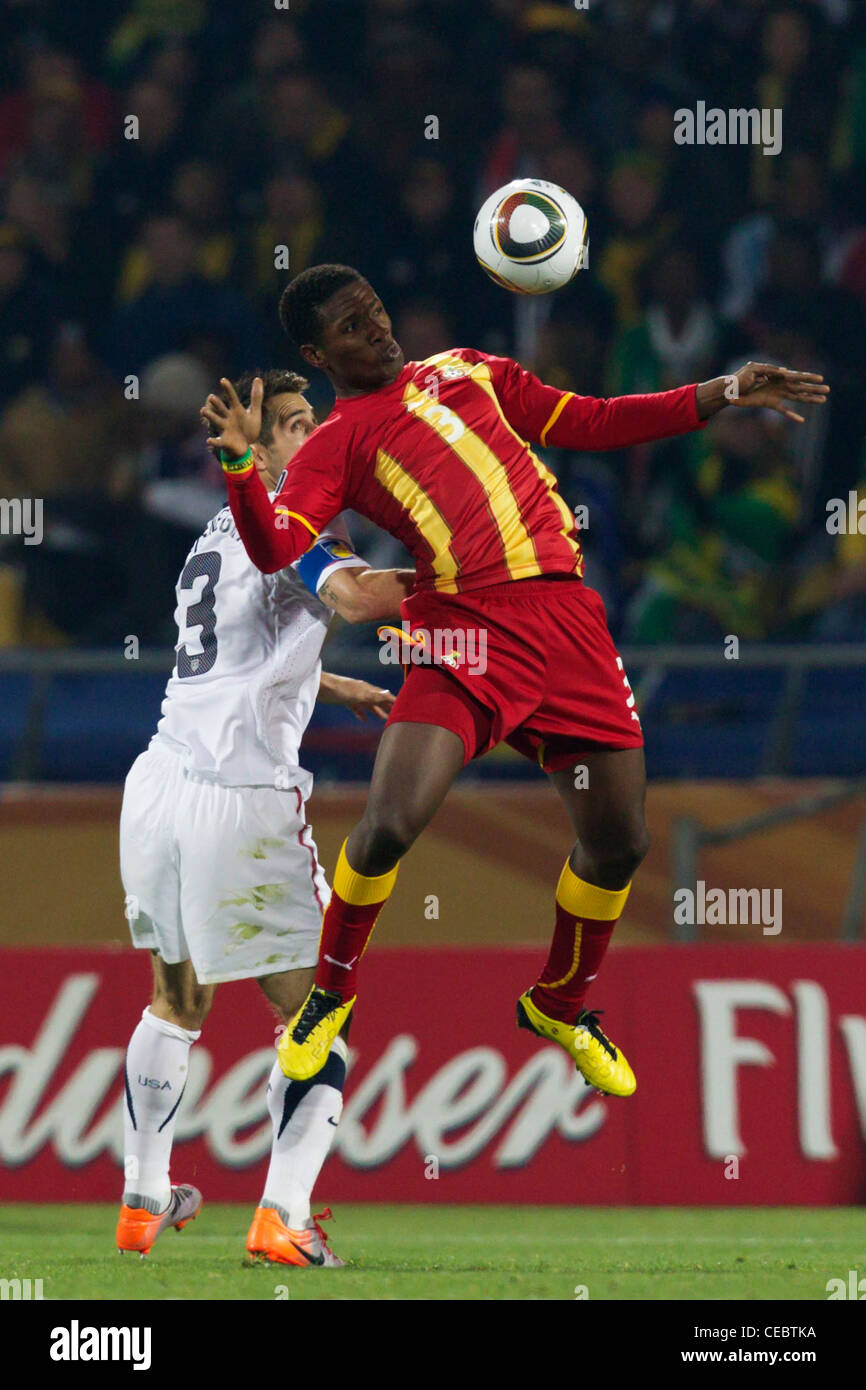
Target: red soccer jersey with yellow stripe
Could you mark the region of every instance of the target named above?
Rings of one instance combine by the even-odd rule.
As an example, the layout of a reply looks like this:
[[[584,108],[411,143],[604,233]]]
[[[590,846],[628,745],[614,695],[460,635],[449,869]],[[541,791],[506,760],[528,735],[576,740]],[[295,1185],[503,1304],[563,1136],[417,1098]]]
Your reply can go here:
[[[241,535],[254,562],[267,570],[291,563],[328,521],[345,508],[354,509],[399,539],[416,559],[418,587],[450,593],[552,573],[582,574],[583,562],[573,514],[559,493],[553,476],[526,441],[578,449],[616,448],[698,427],[694,386],[654,395],[595,400],[547,387],[513,361],[461,347],[406,366],[392,384],[362,396],[338,399],[328,418],[293,457],[282,490],[274,500],[269,536],[262,524],[266,510],[250,489],[264,490],[255,475],[229,479],[230,502]]]

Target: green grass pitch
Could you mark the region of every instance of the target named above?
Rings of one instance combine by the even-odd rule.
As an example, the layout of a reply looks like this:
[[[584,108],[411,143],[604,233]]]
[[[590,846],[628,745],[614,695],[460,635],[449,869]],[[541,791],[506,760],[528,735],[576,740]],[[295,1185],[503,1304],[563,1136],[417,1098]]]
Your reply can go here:
[[[827,1300],[826,1281],[866,1273],[866,1211],[858,1209],[642,1209],[463,1206],[340,1206],[328,1227],[333,1248],[347,1263],[346,1270],[297,1270],[283,1266],[248,1267],[243,1246],[252,1207],[205,1204],[200,1216],[181,1233],[165,1232],[147,1258],[117,1253],[112,1240],[117,1207],[106,1205],[10,1205],[0,1212],[0,1277],[42,1279],[44,1299],[200,1299],[261,1300],[288,1299],[573,1300],[584,1286],[590,1300]]]

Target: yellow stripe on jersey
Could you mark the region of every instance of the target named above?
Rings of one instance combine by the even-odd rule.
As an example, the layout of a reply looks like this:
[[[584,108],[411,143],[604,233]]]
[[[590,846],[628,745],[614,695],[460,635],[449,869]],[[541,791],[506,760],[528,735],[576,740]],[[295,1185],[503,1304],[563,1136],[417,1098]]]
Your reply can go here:
[[[301,522],[311,533],[316,540],[319,534],[312,525],[305,517],[286,508],[287,507],[276,506],[275,511],[275,515],[286,515]]]
[[[518,442],[525,447],[540,478],[547,488],[549,498],[558,510],[563,523],[560,533],[571,548],[575,558],[581,557],[576,571],[581,578],[583,574],[583,562],[579,545],[575,542],[571,533],[574,529],[575,519],[567,504],[559,492],[556,478],[513,428],[505,417],[500,403],[493,387],[490,370],[486,363],[479,363],[473,369],[473,379],[489,396],[495,405],[504,425]],[[566,402],[559,402],[558,409]]]
[[[543,448],[547,443],[547,434],[553,427],[568,401],[573,398],[574,392],[566,392],[557,403],[547,422],[540,433],[539,441]]]
[[[434,586],[438,591],[457,594],[459,585],[455,582],[459,567],[451,548],[452,533],[432,499],[398,461],[381,449],[377,453],[375,477],[408,514],[432,553],[431,562],[435,577]]]
[[[445,350],[422,360],[422,365],[427,366],[453,366],[461,368],[468,377],[472,368],[472,364],[465,362],[463,359],[456,356],[449,350]]]
[[[474,475],[486,492],[489,510],[497,526],[503,547],[503,558],[511,580],[541,573],[534,544],[522,521],[519,504],[509,482],[506,468],[488,445],[465,424],[459,416],[426,391],[420,391],[409,381],[402,397],[408,411],[428,425]]]
[[[563,523],[560,533],[571,549],[578,562],[575,572],[582,578],[584,570],[583,554],[580,547],[571,534],[575,526],[575,517],[559,492],[556,478],[530,448],[529,454],[533,464],[547,489],[549,498],[557,508]]]

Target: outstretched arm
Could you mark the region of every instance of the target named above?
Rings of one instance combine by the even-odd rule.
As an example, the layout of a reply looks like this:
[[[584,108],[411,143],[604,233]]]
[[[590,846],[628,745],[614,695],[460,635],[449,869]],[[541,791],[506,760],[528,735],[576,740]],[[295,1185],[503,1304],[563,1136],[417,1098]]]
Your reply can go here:
[[[787,408],[784,401],[821,403],[829,390],[815,374],[751,363],[733,375],[698,384],[691,384],[663,392],[608,398],[583,397],[547,386],[510,359],[486,358],[495,390],[509,424],[525,438],[545,446],[594,451],[622,448],[683,434],[701,427],[709,417],[727,405],[772,408],[799,422],[803,418]]]

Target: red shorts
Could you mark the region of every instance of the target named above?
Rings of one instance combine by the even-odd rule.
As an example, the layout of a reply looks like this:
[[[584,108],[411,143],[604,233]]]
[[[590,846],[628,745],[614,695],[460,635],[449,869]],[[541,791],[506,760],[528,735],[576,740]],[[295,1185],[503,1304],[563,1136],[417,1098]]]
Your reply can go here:
[[[609,632],[602,598],[577,578],[523,580],[453,595],[420,590],[403,603],[403,616],[413,636],[423,634],[423,646],[403,647],[411,658],[406,679],[386,722],[426,722],[453,730],[465,743],[466,763],[504,741],[551,773],[572,764],[575,754],[593,747],[617,749],[639,747],[644,743],[631,689]]]

